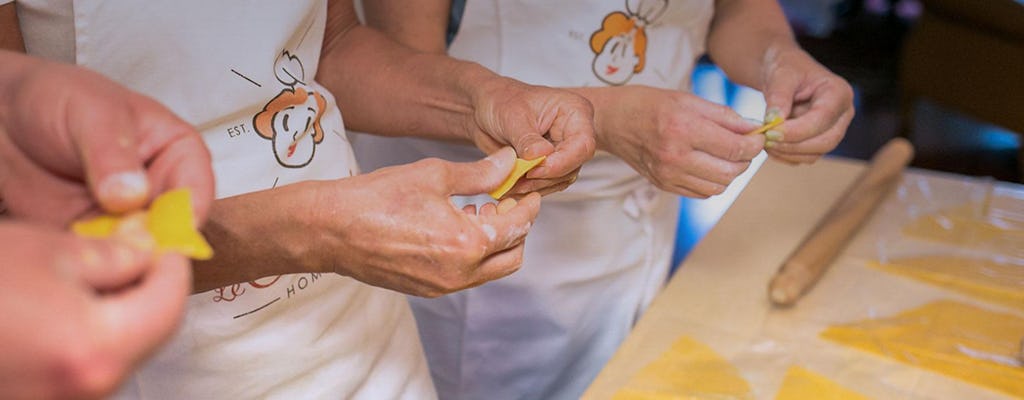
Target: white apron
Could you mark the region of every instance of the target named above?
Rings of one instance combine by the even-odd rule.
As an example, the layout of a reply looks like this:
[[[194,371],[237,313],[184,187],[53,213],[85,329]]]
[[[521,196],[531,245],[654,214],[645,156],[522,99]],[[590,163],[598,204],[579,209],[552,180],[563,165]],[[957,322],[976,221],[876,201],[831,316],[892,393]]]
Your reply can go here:
[[[444,399],[577,399],[614,352],[663,283],[670,265],[679,210],[678,197],[656,189],[624,162],[607,153],[601,152],[584,166],[577,182],[565,192],[546,197],[539,216],[528,237],[523,268],[509,277],[439,299],[411,299],[438,394]],[[500,74],[535,84],[551,86],[593,86],[637,84],[687,91],[693,66],[703,51],[713,9],[713,0],[619,0],[562,2],[539,0],[469,0],[458,32],[448,52],[452,56],[477,62]],[[476,160],[481,154],[474,147],[407,138],[397,139],[359,135],[352,140],[364,168],[370,169],[432,156],[461,161]]]
[[[200,130],[211,151],[219,198],[315,179],[339,179],[358,173],[340,114],[331,94],[314,82],[325,25],[326,3],[322,1],[102,1],[18,0],[19,13],[29,52],[91,68],[137,91],[157,99]],[[240,399],[263,398],[298,399],[429,399],[435,396],[409,307],[402,295],[332,274],[293,274],[266,278],[194,295],[190,297],[185,322],[177,336],[122,387],[117,399]],[[309,133],[293,147],[292,139],[309,129]]]

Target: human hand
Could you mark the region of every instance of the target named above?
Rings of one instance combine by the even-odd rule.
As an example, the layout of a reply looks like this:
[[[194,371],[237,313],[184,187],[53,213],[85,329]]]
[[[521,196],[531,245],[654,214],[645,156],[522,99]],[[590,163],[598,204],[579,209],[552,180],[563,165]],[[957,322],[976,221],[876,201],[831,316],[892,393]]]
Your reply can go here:
[[[150,253],[115,241],[83,239],[51,228],[15,222],[0,223],[0,247],[5,259],[0,265],[4,278],[0,284],[0,366],[0,399],[103,398],[115,389],[126,374],[172,334],[182,316],[191,281],[187,260],[180,255],[166,254],[156,258]]]
[[[703,198],[722,193],[735,178],[749,167],[751,160],[759,154],[765,142],[762,135],[743,135],[757,127],[727,107],[709,102],[689,93],[634,85],[618,87],[581,89],[581,92],[595,103],[598,146],[624,160],[639,173],[661,189],[688,197]]]
[[[126,89],[89,70],[0,51],[0,90],[3,94],[0,101],[0,188],[6,208],[12,216],[26,218],[62,227],[86,213],[100,212],[122,213],[142,208],[157,194],[182,186],[191,188],[197,223],[202,223],[213,199],[213,181],[209,154],[197,131],[157,102]]]
[[[540,195],[532,194],[522,197],[515,206],[500,213],[492,203],[477,210],[470,208],[459,210],[451,203],[450,196],[479,194],[495,189],[511,171],[515,156],[511,148],[504,148],[479,161],[471,163],[454,163],[432,158],[410,164],[385,168],[367,174],[330,182],[318,182],[311,192],[318,206],[305,208],[315,211],[305,216],[307,225],[313,227],[313,236],[326,239],[306,254],[314,254],[315,264],[334,266],[334,271],[372,285],[418,296],[433,297],[482,284],[515,272],[521,265],[526,234],[539,211]]]
[[[563,190],[574,182],[582,164],[592,158],[596,147],[593,128],[593,108],[585,98],[567,91],[545,87],[528,85],[511,79],[493,76],[484,85],[475,99],[474,126],[470,128],[470,135],[477,147],[489,154],[505,146],[513,146],[519,158],[530,160],[543,156],[547,156],[544,162],[532,170],[509,191],[509,195],[520,195],[537,192],[543,195]]]
[[[763,71],[764,93],[767,104],[766,121],[777,115],[786,120],[783,124],[769,132],[770,140],[766,144],[766,150],[773,157],[791,163],[811,163],[836,147],[842,139],[854,115],[853,90],[847,82],[818,63],[802,50],[793,46],[780,50],[769,50]]]

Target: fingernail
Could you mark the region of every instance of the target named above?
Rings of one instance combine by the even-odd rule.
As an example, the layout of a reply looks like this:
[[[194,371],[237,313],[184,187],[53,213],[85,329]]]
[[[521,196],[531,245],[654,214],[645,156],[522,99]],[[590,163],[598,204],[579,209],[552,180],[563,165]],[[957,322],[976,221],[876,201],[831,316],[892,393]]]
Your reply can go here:
[[[770,122],[775,119],[780,117],[782,111],[777,107],[772,107],[767,109],[764,118],[763,122],[766,123]]]
[[[127,172],[117,173],[109,176],[100,183],[97,188],[97,196],[103,201],[129,202],[144,199],[148,196],[149,187],[146,175],[141,171]]]
[[[768,130],[765,134],[766,139],[769,141],[776,141],[774,142],[782,141],[784,136],[782,132],[781,131],[772,129],[773,130]]]
[[[767,149],[775,148],[778,142],[770,140],[769,140],[765,142],[764,148]]]

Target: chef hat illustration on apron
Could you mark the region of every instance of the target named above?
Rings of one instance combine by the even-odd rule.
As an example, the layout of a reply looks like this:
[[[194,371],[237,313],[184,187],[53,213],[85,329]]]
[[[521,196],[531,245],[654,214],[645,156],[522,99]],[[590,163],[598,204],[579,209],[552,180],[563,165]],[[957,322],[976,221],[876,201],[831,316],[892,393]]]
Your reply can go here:
[[[275,77],[285,88],[266,104],[263,109],[253,117],[253,126],[260,136],[271,141],[274,156],[280,165],[290,168],[300,168],[309,164],[314,158],[316,147],[324,139],[324,132],[320,122],[327,105],[323,95],[313,90],[306,84],[304,68],[300,59],[285,50],[275,61],[274,70]]]
[[[668,0],[626,0],[626,12],[614,11],[605,16],[601,28],[593,33],[590,39],[591,50],[595,53],[592,69],[596,77],[607,84],[615,86],[626,84],[636,74],[643,71],[646,59],[647,37],[645,29],[657,21],[668,7]]]

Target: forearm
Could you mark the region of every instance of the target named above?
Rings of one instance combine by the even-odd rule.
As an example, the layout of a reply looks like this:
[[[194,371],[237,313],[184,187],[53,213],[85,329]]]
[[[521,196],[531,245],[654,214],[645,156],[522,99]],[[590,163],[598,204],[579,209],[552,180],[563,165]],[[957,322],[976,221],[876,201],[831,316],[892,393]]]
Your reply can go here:
[[[386,135],[415,135],[430,138],[468,140],[473,122],[473,106],[477,97],[490,90],[495,90],[507,80],[499,77],[477,64],[458,61],[442,55],[418,53],[391,40],[373,29],[361,26],[346,19],[338,21],[329,17],[317,80],[332,92],[345,115],[346,125],[354,129]],[[334,17],[337,12],[329,8],[329,16]]]
[[[776,1],[754,0],[716,0],[715,13],[708,39],[708,52],[713,61],[726,72],[730,79],[738,83],[759,89],[764,85],[762,73],[776,58],[780,52],[799,49],[784,14]]]
[[[209,220],[202,230],[215,251],[213,260],[193,262],[193,291],[197,293],[237,283],[246,282],[264,277],[292,273],[315,272],[330,272],[331,267],[315,261],[314,246],[310,244],[315,238],[308,225],[309,212],[301,204],[314,204],[307,199],[317,193],[310,187],[317,182],[305,182],[218,200],[211,209]]]
[[[419,51],[437,54],[444,54],[446,49],[446,32],[450,14],[451,0],[417,0],[414,7],[406,0],[374,0],[363,3],[368,26],[378,30],[397,42]]]
[[[23,53],[25,50],[23,39],[20,30],[19,22],[17,17],[15,3],[11,2],[0,6],[0,49],[10,50]]]

